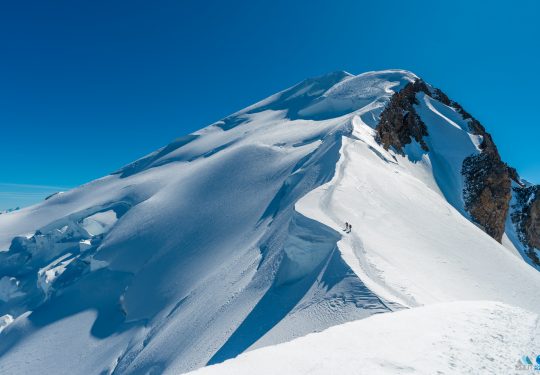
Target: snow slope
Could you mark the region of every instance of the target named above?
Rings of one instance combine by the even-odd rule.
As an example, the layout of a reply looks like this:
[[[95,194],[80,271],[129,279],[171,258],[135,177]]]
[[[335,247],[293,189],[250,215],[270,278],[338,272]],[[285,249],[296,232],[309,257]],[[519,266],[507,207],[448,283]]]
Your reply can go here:
[[[446,200],[443,191],[459,184],[459,172],[448,153],[466,155],[468,150],[463,151],[449,146],[436,148],[435,143],[453,140],[448,133],[453,131],[453,124],[429,120],[429,147],[444,157],[447,166],[437,166],[432,153],[425,153],[418,159],[396,156],[396,162],[391,154],[374,142],[373,130],[357,117],[353,117],[354,130],[351,137],[344,140],[335,176],[330,182],[311,192],[297,203],[297,211],[338,230],[345,219],[355,228],[350,235],[345,235],[338,244],[344,259],[366,284],[376,294],[406,306],[413,306],[445,301],[486,299],[503,301],[535,311],[540,311],[540,296],[522,285],[538,286],[538,272],[506,249],[471,223]],[[434,130],[437,126],[450,128]],[[469,140],[472,151],[475,144]]]
[[[0,373],[109,373],[120,374],[180,373],[226,360],[251,349],[283,342],[353,320],[435,302],[466,300],[496,300],[533,311],[540,312],[540,275],[522,259],[496,242],[469,221],[462,208],[460,167],[463,158],[478,151],[479,139],[469,134],[462,118],[452,109],[427,96],[419,95],[418,112],[428,126],[430,152],[424,152],[417,144],[408,145],[405,157],[381,148],[374,140],[373,127],[391,95],[418,77],[408,71],[394,70],[353,75],[341,71],[306,80],[190,135],[181,138],[110,175],[20,211],[0,216],[0,313],[3,329],[0,335]],[[345,220],[353,224],[352,234],[341,231]]]
[[[503,374],[518,373],[516,366],[522,356],[540,352],[540,327],[538,323],[538,315],[500,303],[479,301],[475,302],[458,302],[438,304],[393,313],[377,315],[363,320],[347,323],[282,344],[264,348],[242,354],[236,358],[214,366],[206,367],[189,374],[198,375],[233,375],[252,374],[256,368],[258,374],[446,374]]]

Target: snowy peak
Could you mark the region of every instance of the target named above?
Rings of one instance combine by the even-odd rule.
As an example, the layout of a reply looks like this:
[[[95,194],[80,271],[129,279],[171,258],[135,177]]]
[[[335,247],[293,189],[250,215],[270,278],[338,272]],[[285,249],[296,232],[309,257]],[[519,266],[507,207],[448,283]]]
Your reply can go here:
[[[233,125],[239,116],[269,110],[284,110],[288,119],[294,120],[298,119],[321,120],[339,117],[354,112],[373,102],[383,102],[393,93],[400,90],[408,83],[416,80],[417,76],[410,72],[401,70],[388,70],[364,73],[356,76],[343,71],[334,72],[305,80],[294,86],[243,110],[225,119],[225,129]]]
[[[210,138],[215,138],[215,128],[225,131],[250,123],[256,114],[275,112],[273,116],[280,114],[288,120],[329,120],[352,114],[358,111],[366,112],[366,116],[372,117],[364,121],[374,124],[373,120],[393,93],[402,89],[406,84],[414,81],[418,77],[411,72],[400,70],[384,70],[386,71],[364,73],[356,76],[344,71],[338,71],[305,80],[292,87],[259,102],[219,121],[206,128],[192,134],[180,138],[159,150],[121,169],[115,173],[125,177],[144,170],[149,167],[162,165],[171,161],[192,161],[199,157],[207,157],[235,143],[226,136],[218,135],[224,138],[228,138],[226,142],[211,143],[213,147],[205,146],[198,151],[198,155],[176,151],[180,149],[187,149],[203,143],[199,138],[204,134],[206,142]],[[316,136],[322,139],[322,134]],[[280,122],[267,122],[269,124]]]
[[[349,321],[433,303],[466,300],[495,300],[536,312],[540,312],[540,275],[532,266],[537,249],[539,207],[537,191],[523,191],[516,174],[501,161],[491,139],[480,124],[455,103],[408,71],[389,70],[356,75],[340,71],[302,82],[189,135],[183,137],[109,175],[25,209],[0,217],[0,373],[180,373],[226,360],[250,350],[287,341]]]
[[[515,189],[521,189],[522,184],[516,170],[502,161],[491,135],[487,132],[482,124],[443,92],[418,79],[407,84],[403,89],[392,96],[381,115],[376,128],[377,134],[376,139],[387,150],[391,148],[401,155],[416,158],[423,154],[433,162],[443,153],[444,162],[456,164],[453,171],[445,170],[454,174],[454,183],[449,190],[444,182],[440,185],[448,200],[458,209],[469,215],[474,222],[480,225],[487,234],[501,243],[506,230],[512,194],[512,180],[518,185]],[[540,266],[534,251],[528,249],[527,241],[517,244],[529,257],[536,265]],[[432,126],[438,121],[437,117],[444,120],[445,138],[437,140],[443,128]],[[422,148],[420,154],[405,149],[414,142]],[[455,183],[463,176],[463,187]],[[509,228],[510,232],[518,229],[521,233],[525,229]],[[536,237],[529,229],[528,236]],[[453,149],[448,152],[448,146],[445,142]],[[462,139],[457,138],[458,133]],[[452,130],[455,136],[451,135]]]

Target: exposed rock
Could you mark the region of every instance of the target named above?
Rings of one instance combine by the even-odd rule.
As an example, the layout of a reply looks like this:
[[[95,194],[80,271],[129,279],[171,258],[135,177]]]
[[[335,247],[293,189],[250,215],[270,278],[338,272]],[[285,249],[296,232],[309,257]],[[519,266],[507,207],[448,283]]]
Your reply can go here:
[[[451,107],[455,109],[465,120],[472,120],[470,125],[473,132],[477,129],[475,134],[485,133],[485,129],[480,123],[480,122],[473,118],[473,116],[468,113],[460,104],[452,100],[443,92],[439,88],[434,88],[432,97],[446,105]]]
[[[490,236],[500,242],[505,229],[505,221],[508,213],[511,197],[511,179],[521,184],[517,171],[502,161],[496,146],[490,134],[486,132],[480,122],[469,115],[459,106],[458,109],[469,116],[469,127],[473,134],[482,136],[482,141],[480,145],[481,154],[468,156],[463,162],[462,171],[465,181],[464,192],[465,209],[471,214],[474,221],[481,225]]]
[[[526,246],[528,256],[540,267],[540,259],[534,249],[540,249],[540,185],[525,187],[518,187],[514,188],[516,202],[513,206],[512,221],[516,227],[520,241]]]
[[[522,182],[516,169],[512,167],[508,166],[509,175],[511,179],[519,185],[522,186],[524,186]]]
[[[528,220],[525,224],[525,228],[528,240],[531,246],[535,248],[540,249],[540,195],[537,194],[529,209],[529,215]]]
[[[407,144],[411,143],[413,139],[417,141],[425,151],[429,151],[428,147],[423,138],[428,135],[427,128],[415,110],[414,105],[418,103],[415,95],[419,92],[430,93],[427,86],[422,80],[416,80],[415,82],[407,84],[402,90],[394,94],[387,106],[381,114],[380,121],[376,128],[377,134],[377,141],[382,144],[385,149],[392,147],[399,152],[403,152],[403,147]]]
[[[511,180],[515,181],[518,185],[523,186],[517,171],[502,161],[500,155],[491,135],[487,132],[483,125],[463,108],[460,104],[452,100],[440,89],[429,87],[420,79],[408,84],[403,89],[392,96],[387,106],[381,114],[379,123],[376,128],[376,139],[386,149],[393,148],[398,152],[403,153],[403,147],[415,140],[420,144],[423,150],[430,151],[423,137],[428,135],[427,128],[415,110],[415,104],[419,104],[415,94],[422,92],[452,108],[461,115],[463,119],[467,121],[470,133],[480,136],[482,140],[479,146],[481,153],[467,157],[463,162],[462,171],[464,178],[464,188],[463,195],[465,204],[464,208],[468,211],[472,219],[483,228],[485,232],[501,243],[505,228],[505,223],[509,210],[511,198]],[[528,216],[527,236],[537,238],[540,231],[540,224],[531,224],[540,217],[540,202],[533,210],[535,214]]]
[[[450,99],[449,98],[446,94],[439,89],[438,88],[434,88],[433,90],[432,97],[437,100],[446,105],[449,106],[456,108],[456,103]]]
[[[505,222],[508,211],[511,198],[511,184],[508,166],[493,154],[481,152],[481,154],[469,156],[463,162],[462,172],[465,178],[464,196],[465,208],[471,215],[474,221],[481,225],[487,234],[500,242],[505,228]]]
[[[433,89],[433,97],[444,104],[453,108],[468,122],[470,133],[483,137],[480,146],[481,154],[468,156],[463,162],[462,171],[465,181],[463,194],[465,203],[465,208],[471,215],[472,219],[480,225],[492,237],[500,242],[504,233],[506,217],[508,213],[511,197],[511,180],[522,185],[517,171],[503,162],[491,135],[487,132],[482,124],[465,110],[460,104],[450,99],[440,89]]]
[[[498,159],[500,160],[499,154],[495,144],[490,134],[486,130],[482,124],[465,110],[460,104],[452,100],[444,93],[439,89],[435,88],[433,91],[433,97],[444,104],[453,108],[461,115],[464,120],[468,120],[469,129],[473,135],[481,135],[483,140],[480,146],[483,152],[489,153],[496,154]]]

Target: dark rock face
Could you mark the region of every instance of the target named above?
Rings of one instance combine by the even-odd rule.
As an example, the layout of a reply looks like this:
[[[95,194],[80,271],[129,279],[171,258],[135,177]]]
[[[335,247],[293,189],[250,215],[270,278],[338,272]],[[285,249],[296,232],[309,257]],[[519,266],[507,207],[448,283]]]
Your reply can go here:
[[[417,92],[421,92],[429,93],[429,89],[424,82],[420,80],[416,80],[415,82],[407,84],[402,90],[394,94],[387,106],[381,114],[380,121],[376,128],[377,136],[377,140],[387,150],[392,147],[399,152],[403,152],[403,147],[407,144],[411,143],[413,139],[417,141],[425,151],[429,151],[428,146],[422,138],[428,135],[427,128],[416,112],[413,104],[418,104],[416,97]]]
[[[540,195],[537,194],[533,202],[530,206],[529,211],[529,217],[525,224],[525,227],[528,240],[531,246],[535,248],[540,249]]]
[[[399,92],[395,93],[381,115],[379,123],[376,128],[377,140],[387,150],[391,147],[402,154],[404,146],[416,140],[426,152],[430,150],[422,137],[429,135],[427,128],[415,110],[416,94],[422,92],[452,108],[462,116],[468,123],[470,133],[481,136],[480,154],[468,156],[463,162],[462,171],[464,178],[464,209],[471,215],[472,220],[481,226],[485,232],[500,243],[505,230],[506,218],[509,212],[512,195],[511,181],[515,181],[519,186],[514,189],[520,203],[513,206],[512,220],[517,229],[521,241],[528,249],[529,257],[540,266],[540,260],[533,248],[540,249],[540,186],[526,188],[522,183],[516,170],[503,162],[491,135],[487,132],[483,125],[463,108],[460,104],[452,100],[440,89],[428,87],[421,79],[408,84]]]
[[[488,235],[500,242],[504,233],[506,217],[508,213],[511,197],[511,180],[521,183],[516,170],[503,162],[491,135],[487,132],[482,124],[468,113],[456,102],[450,100],[450,105],[468,122],[471,133],[483,137],[480,146],[481,154],[468,156],[463,162],[462,171],[465,180],[465,184],[463,193],[466,210],[470,213],[473,220],[482,226]]]
[[[505,163],[501,161],[497,154],[483,152],[479,154],[467,157],[463,162],[462,173],[464,175],[465,185],[463,193],[465,205],[465,209],[470,213],[474,221],[481,225],[484,228],[485,232],[498,241],[501,242],[505,227],[505,220],[509,209],[509,205],[511,198],[511,183],[509,169]]]
[[[520,241],[527,247],[527,254],[536,265],[540,266],[540,259],[534,249],[540,249],[540,185],[525,187],[518,187],[514,188],[516,202],[513,206],[514,211],[511,218],[516,228]]]
[[[466,209],[471,215],[472,219],[484,228],[485,232],[501,243],[505,228],[505,222],[509,209],[511,197],[511,179],[521,184],[517,171],[503,162],[491,135],[487,132],[482,124],[465,110],[461,105],[451,99],[439,89],[434,89],[433,97],[444,104],[453,108],[468,122],[470,133],[483,137],[480,145],[481,153],[477,155],[472,155],[464,159],[462,167],[462,172],[465,182],[463,194]]]
[[[512,180],[521,186],[523,186],[518,173],[516,169],[512,167],[508,166],[509,175]]]
[[[393,95],[389,103],[381,115],[380,121],[376,129],[378,142],[382,144],[385,149],[392,147],[397,151],[402,153],[405,145],[411,143],[413,139],[417,141],[425,151],[429,151],[428,147],[423,138],[428,135],[427,128],[415,110],[414,105],[418,103],[416,97],[416,93],[423,92],[457,111],[468,124],[470,133],[483,137],[480,146],[481,154],[468,156],[463,162],[462,171],[465,181],[463,194],[465,203],[465,208],[470,214],[473,220],[477,223],[492,237],[500,242],[505,231],[505,222],[509,209],[511,197],[511,179],[521,184],[519,177],[515,169],[508,167],[501,159],[496,146],[491,136],[480,122],[473,117],[459,104],[451,99],[439,89],[428,87],[421,79],[407,85],[399,92]]]

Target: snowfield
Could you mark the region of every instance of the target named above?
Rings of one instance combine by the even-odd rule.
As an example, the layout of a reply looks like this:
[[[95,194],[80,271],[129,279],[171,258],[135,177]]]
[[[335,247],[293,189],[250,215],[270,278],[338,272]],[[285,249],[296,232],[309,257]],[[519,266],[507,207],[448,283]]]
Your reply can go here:
[[[497,302],[474,301],[436,304],[393,313],[375,315],[363,320],[347,323],[282,344],[251,351],[218,365],[206,367],[189,374],[196,375],[234,375],[253,374],[255,368],[257,374],[359,374],[502,374],[519,373],[515,367],[523,355],[540,351],[539,315]]]
[[[338,246],[346,262],[372,291],[388,300],[410,307],[444,301],[488,299],[501,301],[537,312],[540,311],[540,294],[522,285],[538,286],[538,272],[483,232],[459,212],[462,206],[454,207],[446,200],[444,192],[459,183],[459,170],[449,155],[444,155],[447,166],[435,165],[429,153],[413,160],[400,156],[393,157],[374,141],[373,130],[361,121],[360,117],[353,117],[354,128],[351,137],[344,140],[335,176],[330,182],[310,192],[296,204],[297,211],[338,231],[345,220],[352,224],[353,232],[343,236]],[[441,155],[446,150],[432,146],[437,142],[452,140],[443,130],[434,130],[435,126],[453,128],[451,123],[444,124],[433,120],[429,122],[429,146]],[[467,153],[447,147],[448,153],[467,155]]]
[[[0,216],[0,373],[21,374],[177,374],[228,361],[201,371],[289,373],[435,373],[506,373],[522,355],[538,349],[537,315],[540,311],[540,273],[524,261],[510,222],[502,246],[471,222],[463,207],[461,165],[465,157],[479,152],[480,138],[469,133],[464,119],[453,109],[424,94],[418,94],[417,111],[428,127],[428,153],[413,141],[402,155],[383,149],[374,139],[374,126],[391,95],[419,77],[407,71],[393,70],[356,75],[338,71],[302,82],[192,134],[180,138],[112,174],[22,210]],[[345,220],[353,225],[351,233],[343,232]]]

